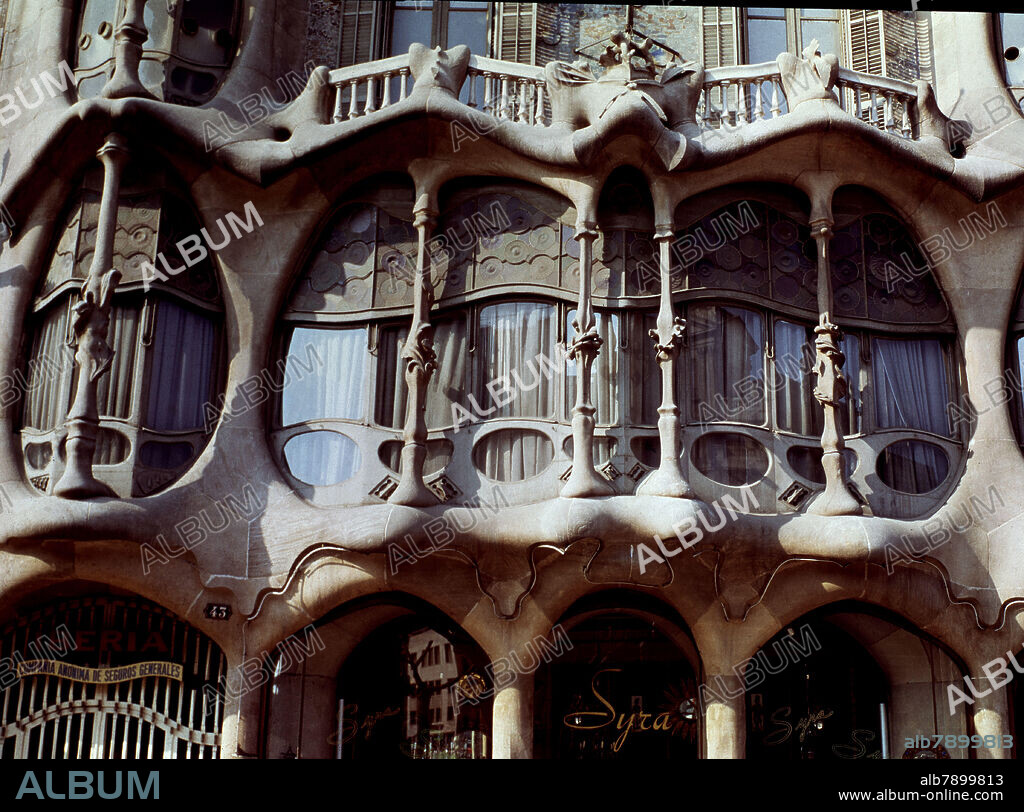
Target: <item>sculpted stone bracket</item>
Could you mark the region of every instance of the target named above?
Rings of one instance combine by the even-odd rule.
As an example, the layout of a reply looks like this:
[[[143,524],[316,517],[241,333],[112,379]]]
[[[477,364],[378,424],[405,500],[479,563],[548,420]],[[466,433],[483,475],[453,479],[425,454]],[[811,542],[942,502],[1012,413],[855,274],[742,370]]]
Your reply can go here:
[[[832,91],[837,80],[839,71],[838,58],[833,54],[821,54],[818,40],[814,38],[802,53],[802,58],[787,52],[778,55],[777,62],[788,106],[791,111],[805,101],[820,99],[838,103]]]

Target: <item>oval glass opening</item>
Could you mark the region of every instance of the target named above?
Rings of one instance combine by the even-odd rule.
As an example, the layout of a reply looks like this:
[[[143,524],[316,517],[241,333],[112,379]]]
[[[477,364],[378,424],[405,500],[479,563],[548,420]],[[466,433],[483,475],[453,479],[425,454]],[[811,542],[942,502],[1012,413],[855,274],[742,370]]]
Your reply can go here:
[[[944,482],[949,472],[949,460],[944,450],[935,444],[914,440],[902,440],[889,445],[879,454],[877,468],[878,477],[892,489],[907,493],[922,494],[936,489]]]
[[[751,437],[737,433],[716,433],[700,437],[693,445],[692,450],[693,463],[700,472],[713,481],[730,486],[742,486],[752,484],[758,481],[767,473],[769,465],[768,454],[762,445]]]
[[[446,439],[427,440],[424,467],[424,475],[431,475],[444,469],[452,458],[454,447],[452,442]],[[402,469],[401,453],[404,443],[400,440],[391,440],[382,442],[378,450],[378,456],[382,463],[395,473],[401,473]]]
[[[617,446],[617,440],[613,437],[594,437],[594,457],[595,465],[603,465],[607,463],[615,453]],[[565,439],[563,445],[563,449],[566,455],[571,459],[573,458],[574,447],[573,438],[570,436]]]
[[[288,469],[295,478],[309,485],[318,486],[332,485],[343,481],[354,475],[361,466],[361,454],[357,444],[345,435],[332,431],[321,430],[305,433],[292,437],[285,445],[283,450]]]
[[[789,464],[798,475],[814,483],[825,484],[826,480],[821,461],[823,452],[820,446],[792,446],[787,451],[787,460]],[[857,458],[853,450],[847,448],[842,451],[845,467],[845,472],[848,477],[855,470]]]
[[[630,446],[633,454],[643,465],[653,468],[658,468],[660,464],[660,441],[658,437],[635,437],[631,439]]]
[[[127,459],[130,448],[129,438],[119,432],[104,428],[100,428],[98,432],[93,457],[93,465],[114,465],[122,463]]]
[[[174,470],[189,462],[193,455],[193,447],[191,443],[185,442],[171,443],[147,442],[139,449],[139,460],[143,465],[164,470]]]
[[[507,482],[519,481],[541,474],[553,461],[554,445],[546,435],[538,431],[522,429],[503,429],[485,435],[474,446],[472,454],[474,466],[489,479]]]

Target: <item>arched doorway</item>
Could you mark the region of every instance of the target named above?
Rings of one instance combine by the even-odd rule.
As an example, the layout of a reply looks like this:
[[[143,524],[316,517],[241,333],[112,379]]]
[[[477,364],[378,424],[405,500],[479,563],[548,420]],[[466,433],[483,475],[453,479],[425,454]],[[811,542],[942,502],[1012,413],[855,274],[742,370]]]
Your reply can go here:
[[[583,601],[560,622],[573,647],[536,671],[534,747],[537,758],[627,760],[697,758],[700,746],[700,721],[696,693],[697,655],[679,620],[667,618],[654,607],[627,596],[617,605],[607,599]]]
[[[226,670],[225,656],[214,642],[170,611],[135,595],[86,594],[23,608],[0,632],[0,754],[5,758],[119,759],[132,758],[219,758],[224,699],[217,693]]]
[[[922,742],[934,740],[937,734],[958,741],[968,732],[969,721],[961,709],[951,717],[946,706],[946,684],[962,679],[963,665],[954,654],[895,614],[877,607],[846,601],[812,612],[791,622],[756,653],[746,671],[746,758],[776,760],[845,760],[871,758],[970,758],[971,751],[917,746]]]
[[[487,657],[469,635],[441,613],[422,609],[385,622],[355,647],[338,672],[337,682],[339,743],[335,753],[339,758],[384,760],[410,758],[489,758],[491,745],[492,689]],[[475,701],[461,700],[470,695]]]

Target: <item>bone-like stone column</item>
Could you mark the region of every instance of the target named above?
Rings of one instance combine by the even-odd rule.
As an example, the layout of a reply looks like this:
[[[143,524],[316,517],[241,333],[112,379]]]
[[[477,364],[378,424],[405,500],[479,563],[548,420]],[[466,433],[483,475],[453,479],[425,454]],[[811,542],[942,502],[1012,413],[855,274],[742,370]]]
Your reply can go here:
[[[821,442],[823,452],[822,461],[826,482],[825,490],[808,508],[809,513],[821,515],[860,515],[861,506],[849,491],[845,478],[843,452],[845,447],[843,435],[839,428],[838,413],[842,399],[846,396],[848,384],[841,370],[845,359],[840,347],[843,331],[831,321],[832,293],[829,249],[832,222],[830,217],[820,216],[811,221],[810,228],[817,245],[818,263],[818,297],[819,323],[815,328],[815,373],[818,379],[812,394],[824,409],[824,426]]]
[[[73,402],[67,416],[66,467],[54,490],[56,496],[79,499],[101,496],[116,496],[112,489],[95,479],[92,472],[92,462],[99,427],[97,394],[99,379],[109,371],[114,353],[107,343],[112,296],[122,274],[111,267],[122,170],[129,156],[125,139],[117,133],[110,133],[97,154],[104,167],[104,182],[100,206],[95,249],[92,263],[82,291],[82,298],[74,307],[73,323],[78,345],[75,358],[79,373]]]
[[[975,691],[972,691],[963,683],[956,685],[975,700],[970,709],[975,734],[982,737],[982,745],[975,750],[978,759],[1009,759],[1012,750],[1003,748],[1003,735],[1010,733],[1009,720],[1008,689],[1004,686],[994,688],[991,681],[980,668],[971,668],[974,673],[971,679]],[[992,748],[984,746],[984,736],[996,736],[996,747]]]
[[[492,759],[531,759],[533,754],[534,696],[534,673],[519,674],[513,683],[497,691],[494,697],[492,715]]]
[[[429,312],[433,298],[430,280],[430,260],[427,245],[436,223],[437,211],[419,207],[415,212],[414,225],[418,233],[417,267],[414,283],[414,310],[410,331],[402,352],[408,397],[406,417],[403,434],[402,470],[399,484],[388,500],[392,503],[414,506],[425,506],[437,504],[438,500],[425,484],[423,478],[427,432],[425,416],[426,404],[426,389],[431,375],[436,368],[436,355],[432,345],[433,328],[429,321]]]
[[[139,66],[142,54],[142,46],[148,36],[148,31],[145,26],[143,13],[146,0],[127,0],[124,16],[117,24],[114,43],[115,70],[101,92],[102,97],[112,99],[131,97],[154,98],[144,87],[139,78]]]
[[[658,409],[658,425],[661,453],[660,467],[645,479],[637,489],[637,494],[688,498],[694,496],[682,470],[680,462],[681,439],[680,410],[675,401],[674,382],[677,370],[678,359],[685,328],[685,320],[674,315],[671,294],[671,241],[674,233],[671,224],[657,226],[654,236],[660,251],[660,280],[661,288],[660,305],[656,329],[649,330],[661,372],[662,390],[662,401]]]
[[[706,759],[745,759],[746,735],[745,702],[745,687],[742,680],[734,672],[718,676],[710,675],[706,682],[722,685],[727,689],[719,696],[708,691],[704,714],[706,750]]]
[[[580,244],[579,276],[580,284],[576,317],[573,322],[574,338],[567,352],[576,361],[577,383],[576,399],[572,419],[573,443],[573,459],[571,473],[560,495],[567,498],[590,497],[612,495],[614,489],[595,471],[593,445],[596,410],[591,399],[591,371],[603,341],[598,334],[591,298],[591,287],[593,244],[598,234],[594,224],[581,219],[577,222],[575,238]]]

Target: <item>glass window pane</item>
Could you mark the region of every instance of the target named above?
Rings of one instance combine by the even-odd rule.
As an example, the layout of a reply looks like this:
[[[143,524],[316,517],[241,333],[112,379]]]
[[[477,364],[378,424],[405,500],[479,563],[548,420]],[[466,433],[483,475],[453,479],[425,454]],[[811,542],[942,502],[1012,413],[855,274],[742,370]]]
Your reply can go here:
[[[466,339],[465,318],[460,316],[454,319],[440,320],[434,324],[433,345],[438,365],[428,382],[426,398],[426,423],[429,430],[453,426],[452,404],[469,408],[467,397],[468,392],[466,360],[468,356]],[[408,327],[392,327],[382,330],[379,345],[379,366],[377,386],[377,423],[393,428],[403,428],[406,416],[407,392],[401,354],[408,332]]]
[[[177,431],[203,428],[214,421],[207,419],[207,404],[212,404],[213,365],[216,359],[217,330],[214,323],[208,316],[187,309],[167,300],[161,300],[158,305],[155,329],[152,346],[153,357],[148,388],[149,394],[146,425],[154,430]]]
[[[1024,56],[1021,55],[1024,50],[1024,14],[1000,14],[1003,54],[1003,59],[1008,83],[1017,86],[1024,85]]]
[[[285,363],[285,377],[282,394],[282,425],[287,426],[310,420],[331,418],[344,419],[358,419],[362,418],[366,386],[367,331],[365,327],[353,329],[303,328],[293,330]]]
[[[553,417],[555,384],[549,364],[561,367],[555,360],[556,310],[554,305],[529,302],[509,302],[482,308],[476,344],[478,363],[475,385],[476,403],[487,417]]]
[[[819,43],[819,49],[822,54],[834,54],[839,55],[838,46],[838,26],[836,22],[822,21],[810,21],[804,20],[801,24],[801,49],[808,47],[813,39],[817,39]]]
[[[878,457],[877,472],[880,479],[895,490],[907,493],[926,493],[940,486],[946,479],[949,469],[949,462],[944,450],[934,444],[913,440],[904,440],[889,445]]]
[[[765,391],[764,368],[765,338],[763,319],[759,313],[739,308],[701,305],[691,308],[687,321],[689,337],[690,366],[693,371],[690,418],[692,422],[733,421],[762,425],[765,421]]]
[[[785,8],[774,8],[752,7],[747,9],[748,17],[767,17],[771,18],[784,19],[785,13]]]
[[[428,46],[432,46],[432,37],[433,3],[417,2],[400,2],[395,4],[391,41],[391,55],[407,54],[411,43],[417,42]]]
[[[453,8],[448,17],[448,27],[447,48],[462,44],[468,46],[472,54],[480,56],[487,56],[487,17],[486,6],[477,10],[457,10]],[[465,5],[480,7],[481,4],[470,3]],[[456,3],[449,4],[454,7]]]
[[[748,23],[748,60],[751,65],[775,60],[780,53],[787,51],[786,23],[782,20],[761,20],[751,19]]]
[[[876,421],[879,428],[907,428],[928,431],[945,436],[950,434],[946,412],[949,395],[944,354],[940,342],[935,339],[911,340],[895,340],[876,338],[873,342],[873,372]]]
[[[361,453],[357,444],[347,436],[331,431],[320,430],[301,434],[291,438],[285,445],[283,451],[289,470],[296,479],[313,486],[327,486],[339,483],[353,476],[361,465]]]
[[[775,323],[774,345],[774,379],[777,425],[779,429],[809,436],[819,436],[823,432],[824,410],[812,394],[816,381],[813,371],[815,357],[813,329],[809,326],[781,321]]]
[[[804,18],[812,18],[834,20],[838,19],[838,9],[801,9],[801,13]]]
[[[62,298],[48,310],[45,319],[36,331],[27,374],[25,425],[40,430],[49,430],[63,423],[66,418],[70,402],[70,381],[74,367],[74,350],[65,343],[67,335],[67,301]]]

